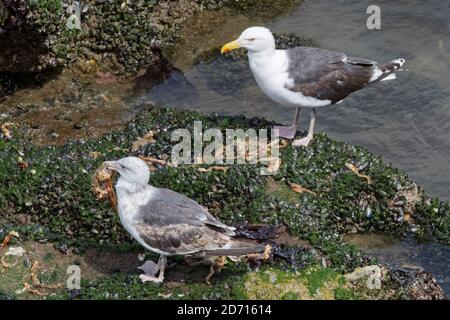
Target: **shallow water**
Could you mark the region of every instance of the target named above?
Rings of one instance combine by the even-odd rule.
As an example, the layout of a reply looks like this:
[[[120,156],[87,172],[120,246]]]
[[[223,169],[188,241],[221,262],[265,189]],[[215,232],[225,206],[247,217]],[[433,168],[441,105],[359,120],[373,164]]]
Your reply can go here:
[[[383,62],[399,57],[405,58],[407,71],[399,73],[397,80],[384,82],[363,90],[352,95],[339,105],[320,109],[318,113],[317,130],[323,131],[335,138],[364,146],[406,172],[429,192],[446,200],[450,200],[450,121],[450,78],[447,73],[450,66],[450,4],[438,0],[382,1],[377,2],[381,9],[381,30],[368,30],[366,26],[366,8],[373,2],[349,0],[333,1],[315,0],[293,8],[291,13],[264,24],[275,32],[290,32],[314,39],[322,47]],[[204,17],[197,20],[186,34],[184,44],[180,45],[174,61],[195,89],[195,93],[175,89],[174,78],[156,88],[151,97],[155,101],[189,107],[205,112],[217,112],[223,114],[243,114],[249,116],[262,116],[272,120],[290,123],[294,110],[278,105],[262,94],[252,79],[244,75],[235,79],[223,78],[210,78],[215,69],[204,62],[195,63],[195,55],[200,53],[193,49],[192,41],[204,50],[217,46],[239,35],[240,31],[248,26],[263,23],[246,17],[221,15],[216,13],[214,17]],[[208,42],[198,37],[188,37],[199,30],[207,35]],[[306,111],[301,125],[306,129],[308,118]],[[223,23],[207,24],[208,20],[217,22],[218,15]]]
[[[446,295],[450,297],[450,247],[430,242],[421,243],[417,243],[411,235],[403,241],[399,241],[388,235],[378,234],[354,234],[345,236],[346,241],[355,245],[369,253],[371,253],[375,256],[382,262],[392,267],[414,272],[424,270],[431,273],[444,290]]]
[[[136,111],[128,98],[134,84],[129,81],[125,81],[118,79],[106,79],[90,74],[85,74],[74,68],[73,70],[65,70],[51,77],[41,85],[27,87],[16,92],[2,101],[0,98],[0,121],[7,121],[27,123],[33,131],[32,142],[38,144],[62,144],[71,139],[91,137],[97,137],[107,131],[121,128],[125,123],[131,119]]]

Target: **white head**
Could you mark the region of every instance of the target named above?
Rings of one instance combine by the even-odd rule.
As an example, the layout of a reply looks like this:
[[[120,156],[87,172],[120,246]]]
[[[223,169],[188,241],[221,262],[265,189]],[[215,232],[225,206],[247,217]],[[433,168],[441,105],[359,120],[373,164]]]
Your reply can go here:
[[[149,169],[146,163],[142,160],[136,157],[128,157],[115,161],[106,161],[105,166],[109,169],[113,170],[119,173],[122,179],[131,184],[136,185],[143,186],[148,184],[150,173]]]
[[[250,27],[243,31],[239,38],[235,40],[224,45],[221,50],[221,53],[229,52],[230,51],[241,47],[246,48],[250,52],[254,53],[261,52],[267,50],[275,51],[275,41],[273,36],[270,30],[266,28],[262,27]]]

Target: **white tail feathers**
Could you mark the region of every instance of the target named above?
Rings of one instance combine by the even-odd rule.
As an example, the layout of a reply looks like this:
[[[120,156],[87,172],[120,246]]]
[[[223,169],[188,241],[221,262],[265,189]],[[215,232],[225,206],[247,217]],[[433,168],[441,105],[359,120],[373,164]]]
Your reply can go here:
[[[392,60],[391,63],[394,64],[399,65],[399,67],[396,66],[395,70],[396,69],[401,68],[405,62],[405,59],[401,58],[397,58],[399,59]]]
[[[390,63],[381,66],[381,68],[374,69],[372,76],[369,82],[384,81],[392,80],[396,79],[396,77],[395,72],[400,71],[402,67],[405,62],[405,59],[401,58],[400,58],[392,60]]]
[[[380,80],[381,81],[385,81],[392,80],[396,79],[396,74],[392,73],[394,74],[391,74],[388,76]]]

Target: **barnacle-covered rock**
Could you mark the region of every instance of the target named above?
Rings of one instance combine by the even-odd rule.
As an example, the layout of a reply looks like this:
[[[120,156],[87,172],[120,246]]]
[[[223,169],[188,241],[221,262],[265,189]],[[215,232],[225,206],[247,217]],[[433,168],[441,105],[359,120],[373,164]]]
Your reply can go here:
[[[0,54],[0,72],[25,73],[36,72],[70,64],[79,58],[100,57],[112,63],[117,61],[122,72],[134,74],[141,68],[161,59],[164,52],[169,52],[178,37],[185,21],[202,10],[230,6],[242,13],[261,12],[269,13],[271,17],[278,15],[300,2],[292,0],[267,1],[255,7],[252,1],[216,0],[181,0],[176,2],[167,0],[139,1],[104,1],[88,0],[75,5],[68,1],[52,0],[40,1],[2,0],[0,8],[0,27],[7,32],[0,32],[0,43],[6,43]],[[77,27],[70,27],[69,19],[76,15]]]
[[[416,272],[410,272],[403,270],[395,269],[390,271],[390,274],[393,281],[398,283],[402,285],[402,290],[400,290],[401,297],[404,299],[415,300],[442,300],[446,298],[443,290],[438,284],[435,278],[429,273],[424,271]]]
[[[81,249],[100,244],[129,245],[133,243],[120,224],[118,216],[112,205],[106,201],[99,202],[92,190],[92,178],[103,162],[131,155],[152,159],[153,170],[150,180],[152,185],[169,188],[194,199],[223,221],[230,224],[247,224],[284,225],[289,233],[308,242],[308,251],[292,250],[275,246],[274,254],[296,268],[313,264],[318,258],[324,266],[339,273],[350,272],[357,268],[374,264],[373,257],[342,240],[345,233],[381,231],[399,237],[411,231],[421,236],[449,244],[449,232],[450,210],[448,204],[429,197],[401,172],[382,162],[381,158],[370,154],[366,149],[331,139],[324,134],[317,134],[308,148],[298,149],[288,145],[280,150],[281,164],[277,173],[270,177],[260,175],[260,165],[244,165],[228,164],[226,170],[199,170],[199,166],[184,165],[170,166],[172,149],[171,132],[179,127],[193,132],[194,121],[203,121],[203,128],[269,128],[274,124],[263,119],[250,119],[240,116],[207,116],[194,112],[141,105],[137,109],[144,110],[122,130],[108,133],[97,139],[75,140],[61,146],[38,147],[29,143],[27,127],[16,126],[9,139],[0,139],[0,206],[2,210],[0,217],[1,230],[11,230],[12,226],[20,229],[21,236],[51,241]],[[151,138],[153,143],[135,144],[150,132],[159,132]],[[291,185],[298,186],[311,192],[294,192]],[[348,291],[337,287],[340,295],[346,295]],[[404,212],[411,214],[411,219],[404,219]],[[19,166],[18,158],[27,166]],[[432,289],[429,285],[424,294]],[[108,176],[99,178],[110,180]]]
[[[230,223],[242,221],[256,223],[285,224],[290,232],[310,241],[330,256],[331,264],[344,269],[355,267],[364,259],[357,250],[343,244],[341,234],[353,232],[383,231],[399,236],[412,231],[449,244],[449,231],[450,211],[447,205],[422,193],[413,208],[410,201],[399,201],[401,195],[407,195],[416,187],[404,174],[383,163],[380,158],[372,155],[365,149],[333,140],[323,134],[317,134],[309,149],[297,149],[290,146],[281,149],[281,165],[279,171],[271,178],[276,190],[268,192],[268,177],[260,175],[260,167],[253,165],[230,165],[227,170],[208,170],[201,172],[193,166],[181,165],[176,167],[162,165],[170,159],[172,147],[171,132],[178,127],[193,130],[194,120],[203,120],[203,128],[268,128],[271,124],[263,119],[259,121],[242,117],[205,116],[194,112],[143,106],[138,109],[147,109],[128,124],[125,130],[109,133],[98,139],[72,141],[62,146],[40,147],[33,146],[28,143],[25,129],[15,128],[9,140],[0,139],[0,181],[4,187],[0,192],[3,219],[12,222],[18,214],[27,214],[35,221],[44,225],[54,232],[66,236],[74,241],[83,237],[101,239],[108,241],[126,241],[127,237],[118,223],[118,219],[108,203],[99,203],[92,194],[91,177],[103,161],[130,155],[149,157],[160,159],[160,163],[153,163],[157,169],[152,175],[151,184],[171,188],[197,200],[222,219]],[[133,143],[152,130],[158,132],[154,142],[133,147]],[[351,163],[363,174],[371,177],[372,184],[349,169],[345,163]],[[297,193],[289,189],[288,183],[299,185],[312,192]],[[410,212],[414,220],[405,220],[401,212]],[[19,169],[17,161],[19,156],[27,166]],[[91,233],[92,228],[98,230],[97,234]]]

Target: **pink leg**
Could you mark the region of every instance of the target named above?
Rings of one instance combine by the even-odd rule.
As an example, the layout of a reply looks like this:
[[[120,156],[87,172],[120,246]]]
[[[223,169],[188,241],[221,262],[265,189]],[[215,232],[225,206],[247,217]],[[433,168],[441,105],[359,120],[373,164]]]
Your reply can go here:
[[[143,283],[147,282],[162,283],[164,279],[164,273],[167,260],[166,256],[161,255],[159,259],[157,266],[153,263],[154,266],[151,266],[151,262],[150,264],[148,264],[148,260],[143,266],[137,267],[147,273],[139,275],[139,277]],[[158,277],[154,276],[158,273],[159,270],[159,274]]]
[[[314,108],[311,108],[310,113],[310,123],[309,130],[307,136],[301,139],[294,140],[292,143],[293,146],[308,146],[311,141],[313,137],[314,128],[315,124],[315,114],[316,112]]]
[[[294,138],[297,131],[299,119],[301,108],[297,106],[296,112],[293,123],[289,126],[274,126],[273,130],[274,129],[277,129],[279,133],[278,133],[280,137],[285,138],[291,139]]]

